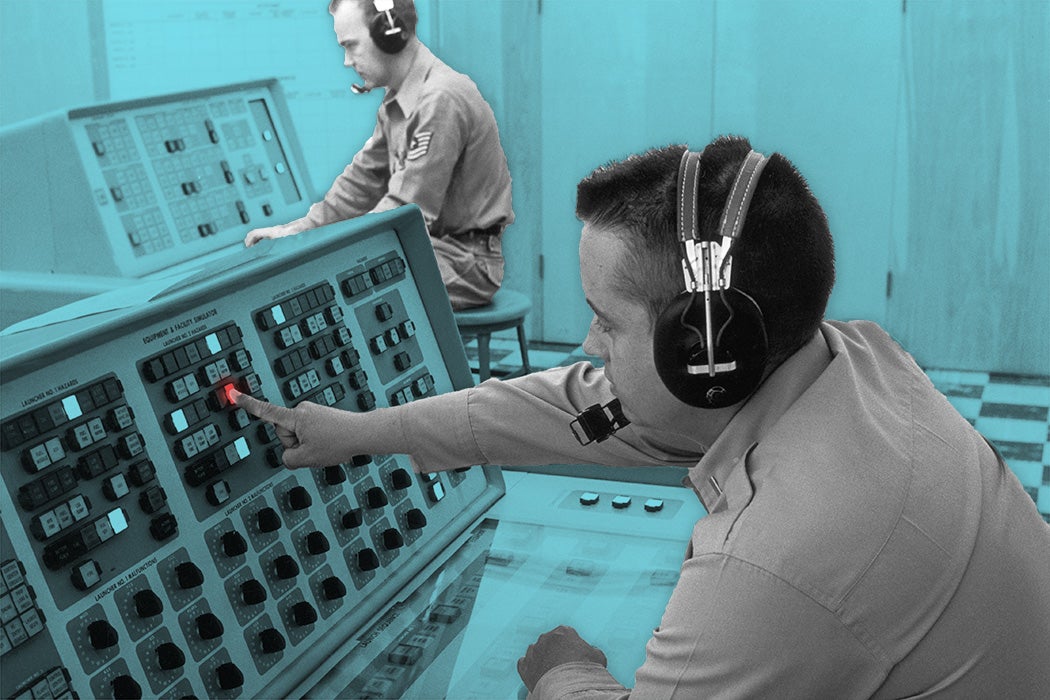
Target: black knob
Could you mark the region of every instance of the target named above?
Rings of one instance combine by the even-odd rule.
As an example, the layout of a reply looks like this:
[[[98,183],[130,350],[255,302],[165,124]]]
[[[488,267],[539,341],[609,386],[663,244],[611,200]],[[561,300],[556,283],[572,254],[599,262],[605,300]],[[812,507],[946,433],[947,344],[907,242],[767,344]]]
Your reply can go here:
[[[157,647],[156,652],[159,666],[163,670],[173,670],[182,667],[185,663],[185,655],[178,646],[171,642],[166,642]]]
[[[113,646],[118,643],[118,634],[116,629],[106,620],[96,620],[88,625],[88,633],[91,646],[96,650],[102,650]]]
[[[198,566],[191,562],[184,562],[179,564],[175,567],[175,571],[179,587],[184,590],[199,587],[203,583],[204,577],[202,572]]]
[[[242,583],[241,588],[242,598],[247,605],[255,605],[264,602],[267,598],[267,592],[263,585],[256,579],[252,579]]]
[[[287,492],[287,500],[289,507],[293,510],[302,510],[308,508],[312,505],[312,499],[310,494],[304,486],[295,486]]]
[[[137,613],[140,618],[145,618],[152,617],[159,614],[163,611],[163,602],[156,593],[149,589],[145,589],[136,593],[133,597],[135,608]]]
[[[279,579],[285,580],[293,578],[299,574],[300,570],[299,566],[295,559],[289,555],[285,554],[277,557],[274,561],[274,566],[276,574]]]
[[[325,467],[323,471],[323,476],[324,480],[327,485],[334,486],[345,482],[347,478],[345,471],[340,465],[331,466]]]
[[[423,528],[428,523],[424,512],[416,507],[406,512],[406,521],[409,528],[414,530]]]
[[[383,545],[386,550],[394,550],[399,548],[404,545],[404,539],[400,532],[393,528],[387,528],[382,534]]]
[[[322,581],[322,591],[323,595],[326,600],[333,600],[344,597],[347,592],[345,584],[339,579],[333,576],[327,578]]]
[[[245,554],[248,548],[246,539],[237,531],[228,531],[222,535],[221,541],[224,554],[228,557],[233,557]]]
[[[375,551],[370,548],[361,549],[357,554],[358,566],[360,570],[365,572],[372,571],[379,567],[380,564],[378,556]]]
[[[307,534],[306,541],[307,551],[312,555],[317,555],[327,552],[330,548],[330,544],[326,536],[321,531],[315,531]]]
[[[220,688],[224,690],[230,690],[238,688],[242,686],[244,682],[244,676],[240,669],[232,662],[226,662],[216,668],[216,674]]]
[[[305,601],[301,601],[292,606],[292,614],[294,622],[298,626],[303,626],[315,623],[318,618],[317,612],[311,604]]]
[[[196,618],[196,623],[198,634],[202,640],[209,640],[221,637],[224,632],[224,627],[220,619],[212,613],[208,612],[201,615]]]
[[[259,637],[262,648],[265,653],[275,653],[286,649],[286,641],[281,632],[274,628],[268,628],[259,633]]]
[[[351,457],[351,465],[354,467],[360,467],[365,466],[373,462],[371,454],[359,454]]]
[[[372,487],[365,493],[367,506],[372,509],[379,508],[386,506],[389,502],[386,494],[381,487]]]
[[[393,488],[397,490],[402,490],[409,487],[412,483],[412,478],[408,471],[402,468],[398,468],[391,472],[390,477]]]
[[[272,507],[265,507],[257,513],[257,522],[260,531],[264,533],[274,532],[280,528],[282,523],[279,515]]]
[[[142,690],[140,684],[128,675],[122,675],[113,679],[112,684],[114,700],[140,700],[142,697]]]
[[[363,511],[359,508],[355,508],[342,515],[342,524],[345,529],[351,529],[360,527],[363,522]]]

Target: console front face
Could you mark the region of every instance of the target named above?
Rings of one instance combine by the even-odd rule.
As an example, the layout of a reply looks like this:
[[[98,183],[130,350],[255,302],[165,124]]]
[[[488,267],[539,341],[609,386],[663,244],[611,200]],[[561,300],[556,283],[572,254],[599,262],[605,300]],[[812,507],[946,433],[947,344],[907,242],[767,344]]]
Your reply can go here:
[[[238,242],[250,228],[285,222],[306,203],[303,167],[293,159],[291,125],[281,122],[277,101],[282,98],[270,86],[262,85],[113,105],[107,107],[72,112],[69,125],[87,177],[86,185],[97,203],[104,231],[110,240],[115,261],[125,276],[138,276],[190,259],[194,256]]]
[[[419,477],[402,455],[356,455],[344,463],[314,470],[287,470],[275,431],[229,402],[229,386],[289,407],[307,400],[351,411],[365,411],[452,390],[463,377],[443,353],[439,335],[456,333],[448,312],[435,329],[418,276],[438,280],[428,242],[406,247],[395,225],[348,224],[347,243],[258,260],[170,297],[66,340],[62,328],[42,330],[39,356],[25,353],[3,365],[0,466],[2,511],[3,697],[44,682],[71,688],[82,697],[154,696],[245,697],[286,692],[359,625],[502,492],[498,476],[480,468]]]

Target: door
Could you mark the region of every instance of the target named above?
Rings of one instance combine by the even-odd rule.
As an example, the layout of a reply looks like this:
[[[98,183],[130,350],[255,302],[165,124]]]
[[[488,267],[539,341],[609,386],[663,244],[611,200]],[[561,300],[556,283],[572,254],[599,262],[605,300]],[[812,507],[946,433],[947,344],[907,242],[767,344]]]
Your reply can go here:
[[[1050,6],[1043,2],[992,3],[974,0],[950,3],[908,3],[904,23],[904,87],[900,119],[905,131],[898,147],[898,182],[895,209],[901,213],[893,234],[887,327],[923,366],[1043,374],[1050,372],[1050,107],[1050,82],[1047,78]]]

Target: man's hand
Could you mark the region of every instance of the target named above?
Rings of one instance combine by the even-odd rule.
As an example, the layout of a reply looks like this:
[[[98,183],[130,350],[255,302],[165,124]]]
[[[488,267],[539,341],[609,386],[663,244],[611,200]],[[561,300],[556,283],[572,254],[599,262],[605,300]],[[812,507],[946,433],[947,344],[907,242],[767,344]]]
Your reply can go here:
[[[303,231],[302,227],[293,222],[269,227],[257,228],[249,231],[244,240],[245,247],[251,247],[256,243],[264,239],[272,239],[284,237],[297,234]]]
[[[290,468],[331,466],[347,461],[354,455],[364,450],[353,450],[352,440],[354,435],[351,423],[355,414],[306,401],[291,409],[256,399],[233,389],[230,395],[235,404],[255,416],[274,425],[277,434],[284,448],[283,463]]]
[[[517,667],[519,674],[530,693],[545,673],[556,666],[572,662],[594,662],[603,666],[607,666],[607,659],[602,651],[584,641],[572,627],[560,626],[539,636],[536,642],[528,647],[524,656],[518,660]]]

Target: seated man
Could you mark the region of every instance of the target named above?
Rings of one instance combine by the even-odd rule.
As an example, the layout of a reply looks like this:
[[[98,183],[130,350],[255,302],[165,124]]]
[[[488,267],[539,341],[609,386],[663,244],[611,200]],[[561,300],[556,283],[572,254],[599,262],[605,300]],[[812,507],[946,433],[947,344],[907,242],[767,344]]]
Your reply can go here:
[[[1050,528],[995,450],[945,400],[907,353],[874,323],[823,321],[834,274],[832,241],[823,211],[796,169],[779,153],[765,159],[740,138],[719,138],[698,157],[677,146],[655,150],[597,170],[578,185],[582,287],[595,315],[584,348],[605,362],[600,370],[585,362],[359,415],[305,403],[291,410],[241,395],[236,403],[277,426],[289,468],[340,463],[359,453],[408,453],[423,471],[483,463],[520,465],[589,462],[608,465],[691,464],[685,481],[710,513],[696,524],[676,588],[629,691],[607,672],[604,654],[564,626],[542,635],[517,664],[533,698],[710,697],[756,698],[1045,697],[1050,676]],[[580,419],[581,443],[566,426],[594,403],[605,407]]]
[[[434,55],[415,35],[417,16],[412,0],[332,0],[330,6],[336,37],[345,54],[345,65],[363,77],[364,84],[351,86],[355,94],[386,87],[374,133],[334,183],[322,201],[313,205],[304,217],[286,224],[251,230],[244,239],[247,247],[263,239],[283,237],[371,212],[385,211],[408,203],[419,205],[428,227],[440,270],[454,310],[486,305],[501,285],[504,268],[501,243],[502,232],[514,219],[511,203],[511,180],[493,112],[469,77],[451,69]]]

